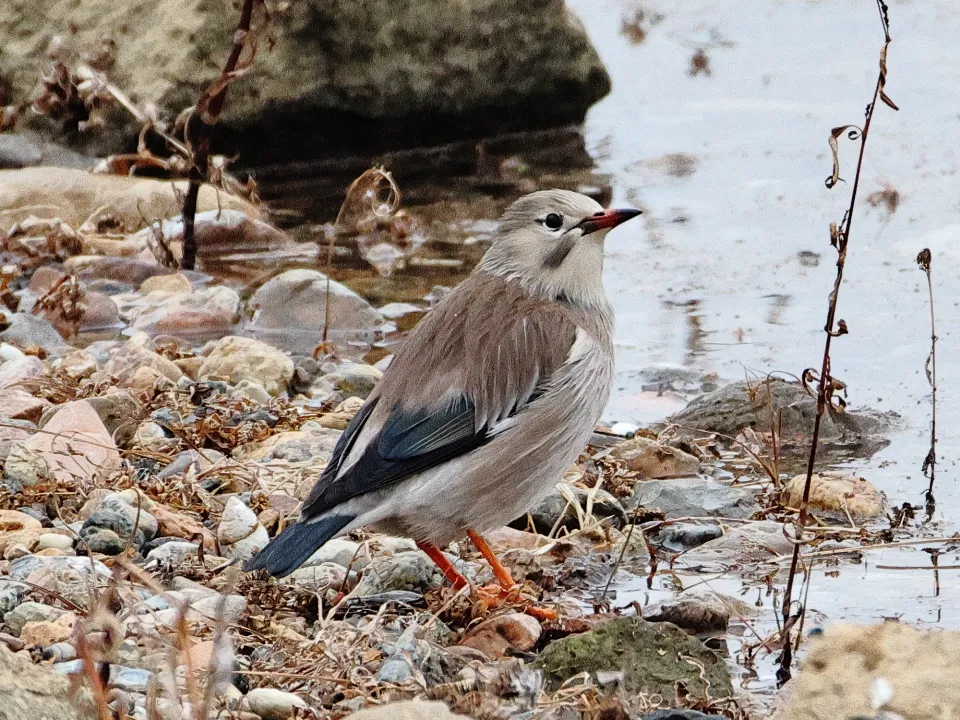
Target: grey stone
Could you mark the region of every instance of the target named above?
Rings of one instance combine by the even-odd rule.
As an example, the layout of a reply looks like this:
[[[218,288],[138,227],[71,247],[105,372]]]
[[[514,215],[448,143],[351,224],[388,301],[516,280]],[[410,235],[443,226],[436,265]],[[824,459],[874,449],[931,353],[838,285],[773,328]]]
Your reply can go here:
[[[651,480],[638,483],[627,505],[627,509],[631,511],[640,505],[649,510],[659,509],[669,518],[715,516],[738,519],[747,518],[760,509],[755,499],[755,494],[749,490],[728,486],[712,480],[693,477],[664,480]]]
[[[555,526],[572,531],[580,528],[577,510],[561,493],[559,489],[555,489],[527,513],[533,521],[536,532],[542,535],[549,535]],[[603,490],[597,490],[594,496],[592,510],[595,519],[609,519],[613,527],[620,528],[625,527],[627,520],[626,513],[617,498]],[[588,497],[591,491],[581,487],[572,487],[573,492],[581,508],[586,511]],[[527,514],[510,523],[510,527],[526,530],[529,524]]]
[[[678,559],[678,564],[683,567],[726,568],[745,563],[761,563],[777,556],[791,553],[794,545],[784,533],[785,526],[773,521],[760,521],[746,523],[728,530],[722,537],[708,542],[685,553]]]
[[[158,521],[143,507],[138,508],[133,506],[117,493],[111,493],[100,502],[96,509],[84,523],[83,528],[101,528],[110,530],[126,542],[133,535],[132,542],[138,548],[148,541],[153,539],[158,531]]]
[[[373,562],[366,570],[351,594],[352,597],[362,597],[397,590],[413,591],[423,593],[443,582],[443,575],[434,563],[422,552],[405,552]]]
[[[353,396],[365,399],[373,392],[383,375],[381,371],[372,366],[360,363],[348,362],[343,362],[335,371],[327,373],[320,377],[317,382],[323,385],[329,385],[344,398]]]
[[[267,281],[252,296],[249,305],[255,312],[248,330],[253,336],[294,353],[310,354],[323,339],[324,327],[328,327],[328,339],[338,343],[354,341],[371,342],[384,321],[381,315],[362,297],[337,281],[329,279],[322,272],[306,269],[296,269],[284,272]],[[328,297],[330,302],[329,313],[327,307]]]
[[[670,418],[670,422],[706,431],[735,436],[743,429],[749,427],[759,432],[769,432],[775,426],[780,427],[782,449],[807,449],[816,413],[816,400],[808,394],[800,383],[772,379],[764,382],[745,382],[735,383],[693,400],[686,408]],[[895,414],[849,409],[843,413],[827,412],[822,419],[820,440],[825,444],[860,447],[868,451],[877,449],[885,444],[880,435],[895,425],[898,419]]]
[[[0,342],[6,342],[22,348],[34,346],[43,349],[50,356],[59,356],[74,349],[66,343],[50,322],[39,316],[28,313],[16,313],[10,317],[10,324],[8,328],[0,333]]]
[[[26,622],[35,622],[40,621],[53,622],[69,611],[36,602],[25,602],[20,604],[15,608],[4,614],[3,621],[14,634],[19,636]]]
[[[127,540],[121,537],[114,531],[104,527],[94,526],[83,528],[80,533],[80,539],[85,547],[91,552],[114,556],[120,554],[127,546]]]
[[[256,75],[234,84],[222,123],[247,164],[299,159],[312,147],[354,146],[364,140],[375,148],[415,142],[419,144],[469,138],[531,126],[552,127],[581,123],[589,106],[608,92],[611,82],[581,23],[561,0],[539,0],[521,5],[512,0],[407,0],[333,1],[310,0],[293,4],[271,22],[272,52],[258,55]],[[14,98],[29,97],[52,36],[60,36],[65,56],[79,55],[109,34],[116,44],[116,61],[110,69],[111,79],[142,105],[157,105],[170,117],[196,101],[198,91],[217,79],[219,70],[208,54],[235,32],[238,13],[222,3],[188,5],[171,0],[134,7],[106,0],[62,4],[55,0],[38,0],[26,13],[19,4],[0,14],[0,74],[11,81]],[[124,151],[136,140],[138,123],[123,112],[106,113],[107,126],[95,133],[59,132],[57,137],[95,156]],[[163,53],[143,53],[143,45],[165,48]],[[138,33],[123,32],[136,25]]]
[[[644,619],[653,622],[669,622],[689,632],[700,635],[726,632],[730,619],[743,619],[756,616],[756,608],[738,599],[712,592],[689,591],[642,609]]]
[[[9,570],[10,580],[19,581],[27,580],[33,572],[43,569],[54,571],[61,571],[83,577],[89,576],[92,572],[102,578],[111,578],[111,571],[102,562],[86,557],[62,556],[48,556],[30,555],[16,560],[11,563]]]
[[[717,539],[723,535],[723,531],[719,524],[676,523],[663,527],[657,535],[657,542],[665,548],[675,552],[680,552],[703,544],[711,540]]]

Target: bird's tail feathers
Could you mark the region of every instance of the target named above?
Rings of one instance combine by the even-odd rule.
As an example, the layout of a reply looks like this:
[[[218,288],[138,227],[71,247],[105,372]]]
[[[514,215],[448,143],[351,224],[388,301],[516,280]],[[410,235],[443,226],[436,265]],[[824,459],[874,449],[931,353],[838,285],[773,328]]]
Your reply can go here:
[[[298,568],[318,549],[335,536],[356,517],[351,515],[334,515],[307,522],[299,522],[289,527],[276,537],[263,549],[249,560],[244,567],[245,571],[265,569],[274,577],[284,577]]]

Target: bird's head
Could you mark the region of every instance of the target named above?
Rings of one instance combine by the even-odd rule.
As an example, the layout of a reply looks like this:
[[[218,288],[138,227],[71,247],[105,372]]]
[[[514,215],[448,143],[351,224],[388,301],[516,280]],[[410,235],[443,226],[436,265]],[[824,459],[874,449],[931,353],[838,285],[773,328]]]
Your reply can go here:
[[[590,197],[568,190],[549,190],[531,193],[515,201],[502,216],[496,237],[477,269],[520,283],[532,293],[551,299],[562,298],[574,303],[589,306],[606,302],[601,281],[603,261],[603,241],[610,229],[638,215],[642,211],[631,209],[605,209]]]

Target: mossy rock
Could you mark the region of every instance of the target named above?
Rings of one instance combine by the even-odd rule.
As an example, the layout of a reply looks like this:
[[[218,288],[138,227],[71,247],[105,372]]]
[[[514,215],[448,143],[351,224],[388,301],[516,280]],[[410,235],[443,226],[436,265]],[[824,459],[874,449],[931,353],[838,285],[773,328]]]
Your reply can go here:
[[[676,701],[678,686],[683,685],[687,696],[693,700],[729,697],[733,692],[729,674],[723,659],[700,642],[671,623],[651,623],[639,618],[623,618],[607,622],[596,630],[566,637],[549,645],[536,661],[536,666],[543,670],[548,685],[554,689],[578,673],[587,672],[596,680],[596,672],[623,672],[622,689],[629,694],[658,694],[669,704]]]

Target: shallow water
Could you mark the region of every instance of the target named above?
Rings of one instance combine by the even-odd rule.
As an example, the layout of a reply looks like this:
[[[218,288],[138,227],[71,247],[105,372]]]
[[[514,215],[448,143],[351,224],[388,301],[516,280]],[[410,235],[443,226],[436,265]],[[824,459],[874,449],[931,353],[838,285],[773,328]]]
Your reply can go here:
[[[590,111],[586,126],[588,145],[602,171],[612,175],[615,201],[644,207],[647,226],[628,224],[609,236],[606,283],[617,312],[618,387],[608,409],[609,418],[649,421],[660,411],[637,393],[636,371],[655,362],[682,363],[733,380],[777,370],[799,375],[805,367],[820,367],[824,322],[836,255],[829,243],[828,223],[839,222],[849,199],[850,184],[824,188],[832,166],[827,140],[831,127],[861,122],[875,82],[882,32],[873,2],[744,0],[735,6],[697,0],[679,3],[620,0],[567,0],[583,20],[613,78],[613,93]],[[935,520],[929,535],[955,534],[960,516],[955,463],[958,434],[958,356],[955,331],[960,314],[955,278],[960,274],[960,204],[957,193],[960,99],[952,90],[960,76],[960,26],[954,21],[955,5],[947,0],[892,3],[888,93],[902,110],[879,107],[870,136],[838,313],[852,333],[833,342],[833,374],[849,384],[849,404],[899,412],[906,424],[884,451],[851,467],[885,491],[892,505],[922,504],[926,481],[919,469],[928,448],[929,389],[922,369],[931,343],[926,282],[914,259],[925,246],[932,250],[938,332],[939,450]],[[957,570],[940,572],[941,596],[936,598],[930,570],[883,570],[876,565],[930,566],[929,555],[918,548],[865,553],[863,564],[816,569],[807,607],[824,621],[870,622],[890,616],[920,626],[960,628]],[[646,39],[634,45],[620,28],[641,7],[646,14]],[[852,180],[857,143],[841,140],[841,176]],[[870,196],[889,187],[900,193],[896,210],[870,204]],[[695,49],[705,48],[712,74],[688,75]],[[620,587],[618,605],[635,598],[645,603],[645,582]],[[697,160],[679,165],[659,160],[668,153],[690,154]],[[741,583],[726,578],[710,583],[717,590],[734,593]],[[772,628],[770,598],[765,598],[759,627]],[[750,685],[768,688],[773,678],[768,665]],[[663,168],[684,172],[693,163],[693,173],[677,178]],[[956,553],[947,553],[939,563],[957,565]]]

